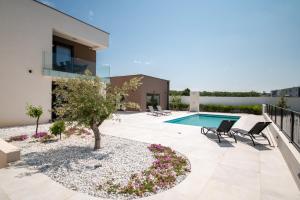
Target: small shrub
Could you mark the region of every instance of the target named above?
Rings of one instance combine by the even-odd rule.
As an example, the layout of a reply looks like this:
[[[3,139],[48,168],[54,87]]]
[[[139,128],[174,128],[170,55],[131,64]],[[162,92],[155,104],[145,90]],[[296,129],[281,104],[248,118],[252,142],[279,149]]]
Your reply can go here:
[[[81,134],[87,135],[91,135],[92,133],[83,128],[75,127],[72,127],[68,128],[65,132],[64,130],[64,134],[67,136],[76,135],[83,135]]]
[[[61,133],[65,131],[65,125],[64,121],[57,121],[55,122],[54,122],[52,126],[51,125],[50,130],[51,134],[56,135],[54,136],[60,135],[60,140],[61,138]]]
[[[288,108],[287,101],[285,97],[283,96],[281,96],[281,97],[277,104],[278,107],[285,108],[285,109]]]
[[[27,105],[26,110],[26,114],[30,117],[32,118],[36,118],[36,134],[38,131],[39,120],[42,114],[43,114],[43,110],[41,106],[39,106]]]
[[[28,136],[24,134],[24,135],[13,136],[8,139],[7,142],[18,141],[23,141],[27,139],[28,137]]]
[[[260,105],[245,105],[235,106],[227,105],[209,104],[204,104],[206,105],[200,104],[200,110],[202,111],[211,112],[215,112],[234,113],[246,113],[250,114],[261,115],[262,113],[262,106]]]
[[[70,136],[76,134],[78,129],[77,127],[69,127],[64,133],[65,135],[69,137]]]
[[[49,133],[45,132],[37,132],[39,133],[34,133],[36,134],[32,135],[33,138],[38,139],[43,137]]]
[[[50,135],[48,134],[46,135],[41,138],[40,137],[40,142],[45,143],[53,142],[57,141],[57,140],[54,135]]]

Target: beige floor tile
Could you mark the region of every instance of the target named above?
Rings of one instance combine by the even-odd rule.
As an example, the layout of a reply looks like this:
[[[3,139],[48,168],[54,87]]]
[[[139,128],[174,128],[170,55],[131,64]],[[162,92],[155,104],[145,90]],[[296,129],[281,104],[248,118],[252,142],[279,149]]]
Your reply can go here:
[[[216,169],[211,179],[214,180],[222,182],[229,186],[243,187],[244,188],[250,189],[259,193],[260,189],[260,173],[233,167],[227,166],[228,165],[219,164]]]
[[[197,200],[248,200],[258,200],[260,199],[260,195],[255,189],[254,191],[247,188],[232,185],[222,181],[216,180],[210,180],[206,187],[202,190],[201,194]]]

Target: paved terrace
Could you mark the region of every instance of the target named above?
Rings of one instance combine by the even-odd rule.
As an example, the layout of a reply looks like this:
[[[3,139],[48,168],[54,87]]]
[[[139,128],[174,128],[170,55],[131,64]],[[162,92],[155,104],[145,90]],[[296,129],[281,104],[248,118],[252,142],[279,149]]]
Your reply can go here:
[[[238,138],[237,145],[232,138],[225,137],[220,144],[217,141],[217,137],[211,134],[206,136],[200,133],[200,127],[163,123],[166,120],[183,116],[190,114],[183,112],[174,112],[172,116],[160,117],[155,117],[142,113],[120,114],[121,122],[111,120],[107,120],[101,128],[102,133],[150,143],[159,143],[171,147],[187,156],[191,163],[192,171],[185,180],[173,188],[165,192],[149,197],[143,199],[148,200],[174,200],[223,199],[234,200],[247,199],[252,200],[261,199],[265,200],[269,199],[276,200],[282,199],[286,200],[293,199],[300,199],[300,193],[278,148],[267,145],[267,141],[263,139],[259,140],[261,144],[253,147],[250,139]],[[23,168],[10,167],[10,168],[0,170],[0,199],[70,199],[97,199],[90,196],[66,189],[46,176],[38,172],[33,173]],[[246,115],[242,115],[241,119],[235,124],[235,127],[249,129],[258,121],[263,121],[263,116]]]

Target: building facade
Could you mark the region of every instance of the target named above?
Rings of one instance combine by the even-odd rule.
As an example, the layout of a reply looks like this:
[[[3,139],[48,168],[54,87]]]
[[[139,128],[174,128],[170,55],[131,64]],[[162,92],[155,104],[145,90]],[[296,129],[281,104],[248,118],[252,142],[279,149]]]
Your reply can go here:
[[[293,88],[288,88],[284,89],[276,90],[271,91],[272,98],[273,97],[278,97],[282,96],[289,97],[300,97],[300,87],[291,87]]]
[[[33,120],[26,116],[26,105],[30,104],[42,106],[44,111],[40,121],[44,123],[51,120],[52,98],[53,83],[57,78],[78,76],[88,70],[96,75],[96,51],[106,49],[109,44],[109,34],[106,32],[41,3],[34,0],[0,0],[0,57],[1,61],[0,66],[0,89],[1,93],[0,104],[0,127],[20,125],[33,124]]]
[[[154,108],[158,105],[159,105],[164,109],[169,109],[169,80],[166,80],[141,74],[136,75],[120,76],[111,77],[110,80],[112,86],[119,86],[119,87],[125,82],[135,77],[143,77],[141,81],[143,83],[142,84],[136,91],[129,93],[129,96],[125,98],[125,101],[132,102],[134,102],[140,105],[140,111],[146,111],[149,105],[155,106],[154,107]]]

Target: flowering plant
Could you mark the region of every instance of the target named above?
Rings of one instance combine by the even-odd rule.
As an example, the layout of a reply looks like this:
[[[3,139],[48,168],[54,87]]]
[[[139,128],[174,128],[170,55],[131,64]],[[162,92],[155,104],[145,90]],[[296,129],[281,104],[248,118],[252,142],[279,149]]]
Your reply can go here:
[[[28,137],[28,136],[24,134],[22,135],[14,136],[10,137],[7,141],[9,142],[16,141],[23,141],[27,139]]]
[[[32,135],[32,137],[36,139],[41,138],[42,138],[48,134],[47,132],[38,132]]]
[[[114,184],[111,180],[106,186],[106,190],[110,193],[112,192],[117,193],[134,195],[139,196],[143,196],[147,193],[155,193],[159,190],[169,188],[175,185],[177,177],[185,174],[190,171],[189,165],[187,159],[181,156],[178,156],[175,151],[168,147],[163,146],[159,144],[151,144],[148,148],[154,155],[155,160],[150,167],[142,172],[137,174],[133,174],[128,182],[124,187],[119,184]]]

